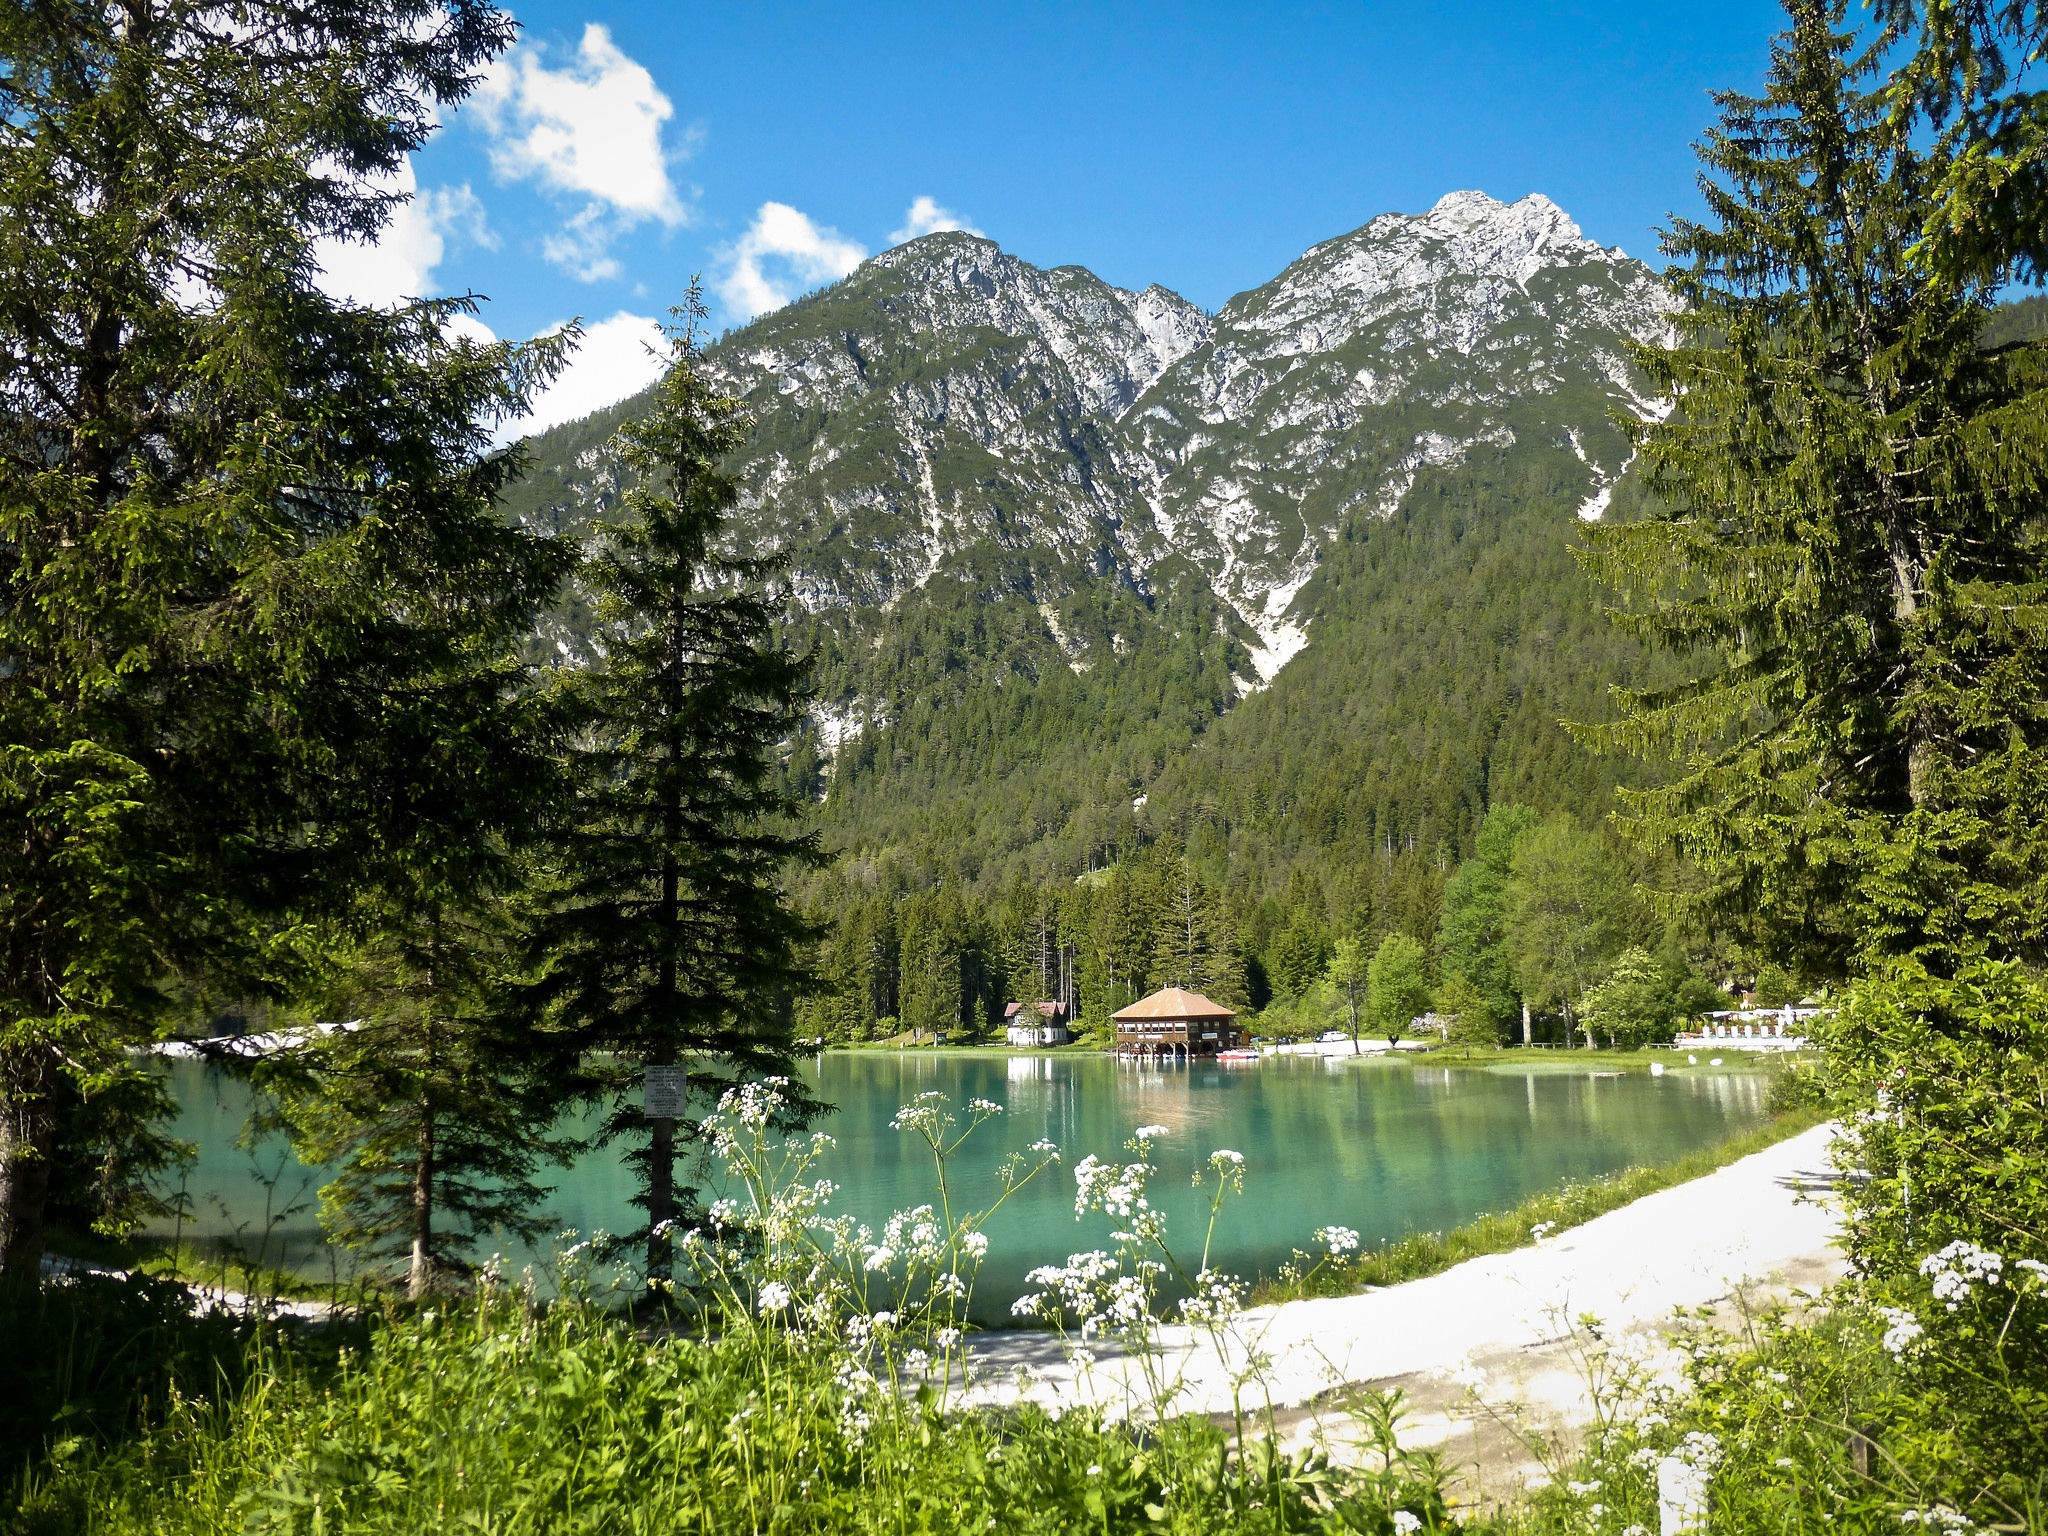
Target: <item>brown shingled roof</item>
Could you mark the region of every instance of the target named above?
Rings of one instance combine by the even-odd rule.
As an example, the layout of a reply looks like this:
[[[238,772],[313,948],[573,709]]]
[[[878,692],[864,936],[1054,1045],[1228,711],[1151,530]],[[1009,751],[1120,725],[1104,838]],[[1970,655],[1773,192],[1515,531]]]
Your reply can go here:
[[[1155,1020],[1229,1019],[1235,1018],[1235,1012],[1200,995],[1177,987],[1169,987],[1161,990],[1113,1014],[1113,1019],[1120,1021]]]

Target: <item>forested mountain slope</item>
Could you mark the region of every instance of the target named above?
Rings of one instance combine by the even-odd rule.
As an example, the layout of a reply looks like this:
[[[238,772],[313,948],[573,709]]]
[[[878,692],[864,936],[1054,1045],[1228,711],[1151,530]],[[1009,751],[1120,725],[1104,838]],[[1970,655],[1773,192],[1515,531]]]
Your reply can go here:
[[[911,889],[944,879],[987,894],[1026,880],[1071,879],[1172,826],[1219,882],[1228,858],[1262,886],[1304,860],[1328,877],[1369,850],[1455,862],[1488,802],[1508,796],[1595,813],[1613,772],[1576,752],[1556,721],[1600,706],[1601,688],[1639,663],[1606,626],[1568,551],[1581,515],[1600,516],[1627,455],[1611,413],[1648,408],[1622,348],[1663,327],[1662,289],[1640,264],[1585,240],[1563,212],[1537,195],[1509,205],[1458,192],[1422,216],[1387,215],[1319,247],[1210,317],[1160,287],[1132,294],[1071,266],[1043,272],[965,233],[931,235],[875,257],[847,279],[719,340],[706,361],[745,402],[757,426],[736,467],[749,489],[739,537],[789,554],[788,635],[816,652],[820,702],[789,769],[802,788],[823,794],[826,836],[866,878]],[[534,440],[535,467],[513,504],[521,517],[568,529],[614,504],[619,477],[602,444],[634,402]],[[575,652],[573,610],[551,639]]]

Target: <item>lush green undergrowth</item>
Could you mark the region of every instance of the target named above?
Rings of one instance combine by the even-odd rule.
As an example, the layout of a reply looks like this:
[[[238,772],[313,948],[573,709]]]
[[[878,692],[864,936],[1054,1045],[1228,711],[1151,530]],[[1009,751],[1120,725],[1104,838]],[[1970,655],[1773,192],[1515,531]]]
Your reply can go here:
[[[1662,1367],[1583,1321],[1576,1332],[1601,1411],[1579,1455],[1553,1463],[1549,1484],[1484,1523],[1497,1536],[1644,1536],[1661,1528],[1659,1489],[1696,1531],[1717,1533],[2023,1533],[2048,1529],[2048,1401],[2036,1387],[2048,1308],[2039,1274],[1978,1249],[1931,1262],[1932,1293],[1915,1309],[1888,1307],[1847,1284],[1803,1316],[1776,1309],[1745,1318],[1734,1334],[1696,1320],[1681,1334],[1679,1367]]]
[[[1568,1184],[1533,1196],[1506,1211],[1484,1215],[1446,1232],[1417,1232],[1363,1253],[1331,1258],[1300,1256],[1299,1262],[1258,1287],[1255,1299],[1264,1302],[1351,1294],[1363,1288],[1393,1284],[1437,1274],[1467,1259],[1515,1250],[1552,1233],[1593,1219],[1652,1193],[1698,1178],[1823,1122],[1828,1113],[1817,1105],[1803,1104],[1781,1110],[1761,1125],[1664,1165],[1626,1169],[1604,1178]]]
[[[53,1452],[20,1473],[9,1533],[409,1532],[472,1529],[512,1536],[526,1532],[1389,1532],[1447,1525],[1442,1480],[1431,1459],[1401,1453],[1387,1434],[1371,1471],[1338,1471],[1318,1457],[1281,1457],[1261,1434],[1244,1440],[1200,1417],[1145,1429],[1086,1412],[943,1410],[944,1390],[919,1377],[920,1360],[861,1329],[857,1344],[770,1326],[736,1326],[716,1335],[650,1334],[615,1314],[572,1303],[542,1310],[499,1290],[442,1309],[382,1317],[359,1348],[324,1355],[266,1333],[251,1338],[234,1376],[180,1380],[124,1429],[112,1421],[55,1440]]]

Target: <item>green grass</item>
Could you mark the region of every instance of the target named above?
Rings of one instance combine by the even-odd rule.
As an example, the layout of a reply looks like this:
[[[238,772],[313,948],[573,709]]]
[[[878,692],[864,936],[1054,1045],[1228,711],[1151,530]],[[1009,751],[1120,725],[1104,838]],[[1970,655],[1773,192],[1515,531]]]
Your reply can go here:
[[[1509,1210],[1488,1214],[1445,1232],[1417,1232],[1345,1260],[1299,1267],[1305,1274],[1262,1279],[1253,1296],[1258,1303],[1353,1294],[1362,1289],[1396,1284],[1437,1274],[1471,1258],[1512,1251],[1534,1242],[1534,1228],[1546,1222],[1559,1231],[1587,1222],[1642,1197],[1703,1176],[1824,1122],[1829,1117],[1824,1107],[1804,1105],[1782,1111],[1758,1126],[1664,1165],[1626,1169],[1600,1179],[1568,1184],[1529,1198]]]
[[[0,1515],[8,1535],[193,1536],[225,1532],[405,1533],[472,1530],[510,1536],[573,1532],[1018,1534],[1392,1532],[1397,1509],[1419,1516],[1423,1530],[1448,1526],[1441,1482],[1428,1458],[1404,1454],[1386,1437],[1387,1462],[1376,1472],[1342,1472],[1275,1452],[1269,1434],[1236,1435],[1200,1417],[1141,1428],[1082,1411],[954,1411],[909,1372],[902,1351],[851,1350],[830,1327],[807,1334],[736,1319],[717,1337],[643,1333],[618,1316],[571,1303],[543,1309],[502,1291],[377,1319],[351,1350],[317,1352],[269,1331],[250,1337],[233,1370],[209,1378],[202,1359],[150,1378],[155,1397],[93,1425],[68,1426],[59,1403],[43,1454],[22,1465],[34,1435],[9,1442],[15,1480]]]

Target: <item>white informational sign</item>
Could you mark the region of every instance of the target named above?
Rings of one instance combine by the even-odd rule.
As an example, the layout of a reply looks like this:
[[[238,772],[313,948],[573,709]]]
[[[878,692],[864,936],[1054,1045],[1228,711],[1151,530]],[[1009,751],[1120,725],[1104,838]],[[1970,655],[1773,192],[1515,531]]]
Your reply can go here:
[[[644,1070],[643,1100],[645,1117],[649,1119],[673,1119],[685,1116],[688,1085],[686,1068],[678,1065],[649,1065]]]

